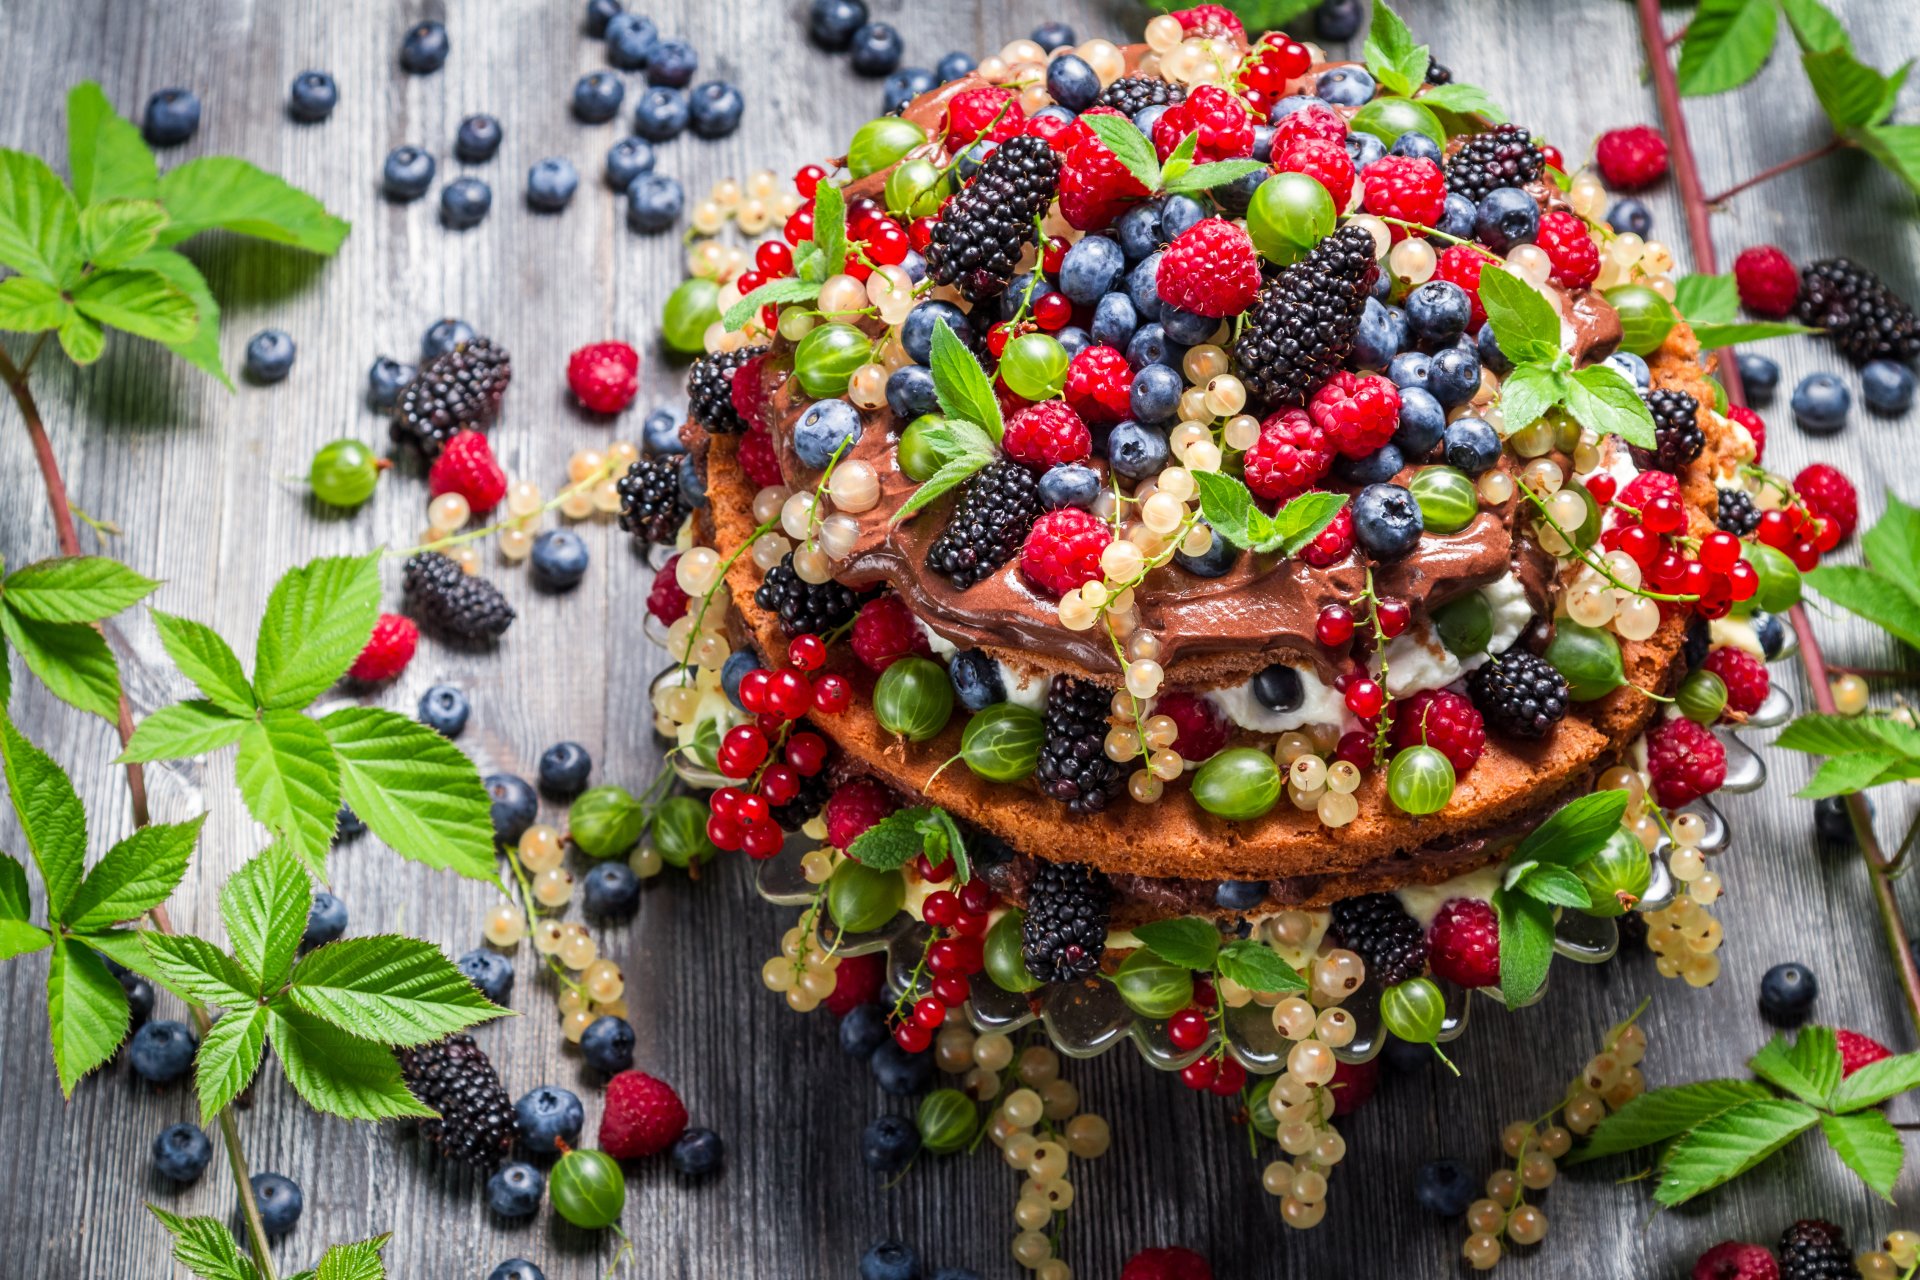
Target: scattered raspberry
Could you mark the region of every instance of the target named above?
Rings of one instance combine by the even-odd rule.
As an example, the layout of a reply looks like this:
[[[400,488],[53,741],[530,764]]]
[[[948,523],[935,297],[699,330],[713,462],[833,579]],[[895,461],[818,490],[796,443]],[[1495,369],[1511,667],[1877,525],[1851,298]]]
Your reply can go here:
[[[670,626],[686,614],[690,604],[690,596],[678,586],[676,574],[679,557],[676,553],[655,574],[646,603],[647,611],[664,626]]]
[[[963,150],[981,135],[997,143],[1012,137],[1020,132],[1025,119],[1016,91],[1006,87],[983,85],[957,93],[948,104],[948,135],[955,141],[955,150]]]
[[[1707,729],[1686,718],[1675,718],[1656,725],[1647,734],[1648,766],[1656,802],[1667,809],[1682,806],[1719,788],[1726,779],[1726,759],[1724,747]]]
[[[1379,216],[1392,217],[1429,226],[1437,224],[1443,215],[1447,190],[1445,178],[1439,166],[1430,159],[1389,155],[1370,165],[1362,176],[1365,212]],[[1395,243],[1411,234],[1404,228],[1388,224]]]
[[[1443,904],[1428,932],[1429,966],[1434,975],[1469,988],[1492,986],[1500,980],[1498,919],[1490,903],[1475,898],[1454,898]]]
[[[1065,381],[1064,395],[1067,402],[1083,421],[1101,424],[1117,423],[1129,416],[1133,371],[1124,354],[1109,345],[1088,346],[1072,358]]]
[[[1836,1030],[1836,1037],[1842,1060],[1844,1078],[1871,1064],[1893,1056],[1890,1050],[1876,1041],[1858,1032],[1843,1028]]]
[[[575,350],[570,357],[567,369],[568,384],[573,393],[588,410],[609,415],[624,410],[633,402],[638,390],[639,354],[625,342],[612,341],[587,345]]]
[[[844,954],[835,970],[836,984],[834,990],[820,1002],[837,1018],[843,1018],[855,1007],[876,1001],[880,997],[885,968],[883,954],[876,952],[856,956]]]
[[[1682,494],[1678,479],[1668,472],[1651,470],[1640,472],[1620,490],[1615,499],[1616,505],[1642,511],[1655,498],[1666,497],[1679,501]]]
[[[1177,11],[1173,15],[1189,36],[1230,38],[1245,44],[1246,32],[1240,18],[1226,6],[1218,4],[1204,4]]]
[[[877,674],[902,658],[915,655],[930,656],[930,650],[924,633],[905,604],[895,594],[883,594],[867,602],[855,618],[851,633],[851,647],[862,663]]]
[[[858,836],[896,810],[898,806],[890,793],[871,778],[854,778],[834,790],[824,806],[823,817],[827,830],[827,843],[836,849],[846,850]]]
[[[1235,315],[1250,306],[1262,283],[1258,255],[1247,233],[1235,224],[1217,217],[1200,221],[1176,238],[1162,254],[1155,279],[1160,298],[1188,311],[1211,317]]]
[[[492,510],[504,498],[508,485],[507,477],[495,459],[486,436],[476,431],[461,431],[449,439],[429,470],[429,487],[432,494],[458,493],[466,499],[473,514],[482,515]]]
[[[1763,455],[1766,442],[1766,426],[1759,414],[1746,406],[1730,406],[1724,416],[1742,425],[1753,439],[1755,451],[1753,461],[1758,462]]]
[[[1770,678],[1766,666],[1758,659],[1743,649],[1727,646],[1711,651],[1702,665],[1704,669],[1720,677],[1727,689],[1726,711],[1748,716],[1757,711],[1766,698],[1770,688]]]
[[[1450,281],[1463,289],[1469,297],[1471,306],[1470,329],[1477,330],[1485,322],[1486,314],[1479,295],[1481,270],[1486,258],[1473,248],[1465,245],[1452,245],[1440,251],[1437,257],[1434,278]]]
[[[1600,137],[1595,148],[1596,163],[1607,186],[1619,191],[1635,191],[1651,185],[1665,175],[1668,169],[1668,147],[1660,131],[1647,126],[1633,126],[1607,132]]]
[[[1387,378],[1374,374],[1360,375],[1344,371],[1335,373],[1310,399],[1307,411],[1335,450],[1346,457],[1361,458],[1373,453],[1390,440],[1397,428],[1401,402],[1398,388]]]
[[[1857,526],[1858,514],[1857,494],[1853,484],[1843,473],[1829,464],[1815,463],[1803,469],[1795,478],[1792,486],[1804,505],[1815,514],[1838,524],[1840,541],[1849,537]]]
[[[1283,151],[1275,146],[1275,168],[1277,172],[1298,172],[1313,178],[1326,188],[1337,210],[1346,208],[1352,194],[1355,177],[1352,161],[1343,144],[1316,137],[1305,137],[1291,144]]]
[[[1211,757],[1226,745],[1230,726],[1224,713],[1210,700],[1186,690],[1176,690],[1160,696],[1153,705],[1153,715],[1167,715],[1179,728],[1173,746],[1185,760],[1197,762]]]
[[[1757,245],[1744,250],[1735,259],[1733,272],[1741,304],[1751,312],[1767,318],[1780,319],[1789,315],[1797,302],[1800,288],[1800,276],[1798,270],[1784,252],[1772,245]]]
[[[728,380],[728,399],[734,412],[746,427],[759,427],[763,430],[768,429],[769,421],[766,411],[771,400],[773,388],[763,375],[770,354],[763,349],[743,361]]]
[[[783,484],[784,480],[771,434],[763,428],[755,427],[740,437],[736,455],[738,465],[753,485],[759,488]]]
[[[1129,203],[1146,197],[1150,193],[1089,129],[1086,136],[1075,141],[1067,153],[1059,179],[1058,198],[1061,216],[1074,228],[1085,231],[1104,229]],[[1121,114],[1109,108],[1095,107],[1082,115]]]
[[[1333,1113],[1335,1117],[1350,1115],[1371,1100],[1377,1090],[1380,1074],[1380,1059],[1376,1057],[1359,1064],[1337,1061],[1330,1087],[1333,1099]]]
[[[1118,1280],[1213,1280],[1212,1269],[1204,1257],[1185,1247],[1150,1247],[1137,1252],[1125,1265]]]
[[[1062,401],[1048,401],[1019,410],[1006,422],[1002,444],[1008,457],[1042,471],[1049,466],[1082,461],[1091,453],[1091,433],[1074,409]]]
[[[419,634],[417,626],[412,620],[402,615],[381,613],[366,645],[346,673],[351,679],[364,682],[375,682],[393,679],[404,670],[415,654]]]
[[[668,1149],[686,1129],[688,1117],[684,1104],[669,1084],[635,1069],[619,1072],[608,1082],[598,1141],[600,1148],[617,1159],[654,1156]]]
[[[1112,539],[1110,525],[1084,509],[1068,507],[1045,514],[1036,521],[1027,537],[1021,553],[1020,567],[1029,579],[1046,591],[1058,596],[1102,577],[1099,558]]]
[[[1536,244],[1546,252],[1552,264],[1551,280],[1564,288],[1580,288],[1591,284],[1598,276],[1600,265],[1599,250],[1584,220],[1571,212],[1555,211],[1541,215]]]
[[[1184,102],[1173,106],[1160,115],[1153,128],[1153,142],[1163,163],[1189,134],[1198,134],[1193,161],[1196,165],[1246,157],[1252,154],[1254,142],[1254,118],[1244,102],[1228,90],[1215,85],[1203,84],[1192,89]]]
[[[1352,550],[1354,538],[1351,508],[1350,503],[1340,509],[1326,528],[1301,550],[1300,558],[1312,567],[1325,568],[1348,555]]]
[[[1313,487],[1330,469],[1333,455],[1324,433],[1304,409],[1288,409],[1269,416],[1262,424],[1259,437],[1243,456],[1246,486],[1259,498],[1284,502]]]
[[[1691,1280],[1780,1280],[1778,1265],[1771,1252],[1763,1246],[1735,1241],[1726,1241],[1711,1248],[1697,1260],[1691,1272]]]
[[[1279,156],[1303,139],[1312,138],[1343,144],[1349,131],[1345,118],[1329,106],[1315,102],[1285,116],[1276,124],[1272,147],[1272,155]]]
[[[1467,774],[1484,751],[1485,731],[1482,715],[1467,697],[1452,691],[1420,691],[1393,705],[1391,739],[1396,750],[1424,743],[1437,749],[1449,759],[1457,775]]]

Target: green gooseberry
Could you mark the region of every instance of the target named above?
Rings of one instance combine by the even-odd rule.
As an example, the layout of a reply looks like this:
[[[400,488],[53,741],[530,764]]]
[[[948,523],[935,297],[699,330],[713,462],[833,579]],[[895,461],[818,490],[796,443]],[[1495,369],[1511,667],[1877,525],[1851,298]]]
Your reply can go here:
[[[677,286],[669,296],[663,309],[662,336],[670,350],[685,355],[699,355],[705,352],[705,336],[710,326],[719,321],[721,316],[717,303],[719,285],[711,279],[690,277]]]
[[[1255,192],[1247,212],[1248,233],[1260,255],[1280,265],[1288,265],[1304,256],[1335,229],[1338,215],[1330,195],[1320,182],[1305,174],[1286,172],[1264,180]]]
[[[863,332],[851,325],[829,323],[816,325],[801,338],[794,351],[794,370],[803,388],[810,397],[820,399],[840,396],[846,393],[853,373],[872,358],[872,343]]]
[[[1567,531],[1573,535],[1573,545],[1578,549],[1584,550],[1591,547],[1598,540],[1603,528],[1603,511],[1584,484],[1565,485],[1582,499],[1586,514],[1579,527]]]
[[[1592,903],[1584,910],[1587,915],[1605,918],[1619,917],[1645,895],[1651,882],[1652,870],[1650,857],[1638,838],[1623,827],[1611,832],[1604,845],[1589,859],[1573,867],[1574,873],[1587,889]]]
[[[719,851],[707,836],[708,806],[689,796],[675,795],[662,802],[655,816],[652,841],[666,864],[682,868],[710,861]]]
[[[626,852],[637,842],[646,824],[647,815],[645,807],[623,788],[616,785],[607,785],[590,789],[580,794],[568,808],[568,837],[583,852],[594,858],[607,858]]]
[[[1258,1134],[1268,1139],[1277,1139],[1278,1119],[1273,1115],[1268,1099],[1277,1081],[1277,1076],[1267,1075],[1259,1078],[1250,1089],[1247,1106],[1249,1122]]]
[[[869,868],[849,857],[834,870],[828,881],[828,905],[835,921],[847,933],[867,933],[884,927],[904,905],[905,883],[898,871]]]
[[[978,1131],[980,1120],[978,1106],[968,1095],[955,1088],[940,1088],[929,1093],[921,1102],[915,1119],[923,1148],[939,1155],[953,1154],[966,1148]]]
[[[1382,96],[1374,99],[1360,108],[1350,121],[1351,130],[1373,135],[1389,146],[1405,132],[1418,132],[1444,148],[1447,139],[1445,129],[1433,111],[1417,101],[1401,97]]]
[[[606,1152],[589,1149],[578,1149],[565,1152],[549,1174],[549,1197],[556,1212],[572,1225],[586,1229],[600,1229],[617,1224],[623,1210],[626,1196],[624,1177],[618,1163]]]
[[[1673,327],[1676,320],[1672,305],[1645,285],[1627,284],[1606,291],[1605,298],[1618,311],[1622,329],[1621,349],[1645,357],[1660,347]]]
[[[937,472],[941,464],[941,457],[929,441],[929,433],[947,420],[937,413],[926,413],[913,420],[902,432],[896,448],[896,457],[901,470],[911,479],[917,482],[924,482]]]
[[[1743,554],[1756,570],[1758,586],[1753,596],[1741,604],[1747,614],[1757,609],[1775,613],[1785,612],[1800,601],[1802,584],[1800,571],[1785,553],[1774,547],[1759,542],[1742,542]]]
[[[358,440],[339,439],[322,446],[315,454],[310,465],[309,480],[314,496],[326,505],[342,508],[357,507],[371,497],[377,485],[380,467],[372,450]]]
[[[1022,993],[1034,990],[1044,984],[1026,968],[1023,945],[1024,912],[1018,908],[1008,910],[990,928],[984,941],[983,956],[985,970],[990,979],[1003,990],[1014,993]]]
[[[1426,745],[1415,745],[1401,751],[1389,762],[1387,780],[1388,795],[1395,805],[1408,814],[1420,816],[1437,812],[1447,804],[1455,787],[1455,772],[1448,757],[1437,749]]]
[[[872,699],[875,717],[884,728],[913,742],[924,742],[938,735],[945,727],[952,713],[954,698],[951,682],[940,665],[926,658],[908,657],[896,661],[885,670],[876,683]]]
[[[1130,954],[1114,973],[1113,982],[1119,995],[1128,1008],[1141,1017],[1151,1019],[1169,1018],[1192,1003],[1194,990],[1191,972],[1145,948],[1140,948]]]
[[[1445,999],[1440,989],[1430,978],[1416,977],[1388,987],[1380,997],[1380,1011],[1383,1024],[1389,1032],[1398,1038],[1411,1043],[1434,1044],[1445,1021]]]
[[[1431,466],[1420,469],[1413,477],[1408,487],[1421,511],[1426,532],[1443,535],[1458,532],[1472,522],[1478,513],[1478,494],[1474,481],[1463,471],[1447,466]]]
[[[883,193],[884,203],[889,212],[908,219],[935,214],[951,188],[950,180],[930,160],[916,159],[902,163],[888,176]]]
[[[1492,638],[1493,620],[1491,607],[1481,592],[1473,591],[1439,607],[1432,614],[1433,626],[1446,650],[1459,657],[1470,657],[1485,652]]]
[[[849,145],[847,165],[852,178],[856,180],[880,171],[900,160],[908,152],[926,141],[926,133],[919,125],[899,117],[887,116],[870,120],[856,131]]]
[[[1039,402],[1055,398],[1061,394],[1070,360],[1062,344],[1049,333],[1033,332],[1018,337],[1007,345],[1002,355],[999,372],[1007,387],[1027,400]]]
[[[973,773],[990,781],[1010,783],[1030,777],[1036,768],[1044,737],[1044,722],[1039,712],[1008,702],[989,705],[972,716],[962,733],[961,756]]]
[[[1588,702],[1602,698],[1625,683],[1622,655],[1617,639],[1610,631],[1586,626],[1567,618],[1556,621],[1555,634],[1543,656],[1568,682],[1570,699],[1577,702]]]
[[[1728,691],[1722,678],[1713,672],[1701,668],[1688,673],[1676,692],[1676,704],[1683,716],[1704,726],[1715,723],[1724,709],[1728,698]]]
[[[1250,747],[1236,747],[1219,752],[1208,759],[1193,775],[1191,786],[1195,801],[1208,812],[1230,820],[1250,820],[1261,816],[1273,808],[1281,793],[1281,774],[1275,761],[1269,753]]]

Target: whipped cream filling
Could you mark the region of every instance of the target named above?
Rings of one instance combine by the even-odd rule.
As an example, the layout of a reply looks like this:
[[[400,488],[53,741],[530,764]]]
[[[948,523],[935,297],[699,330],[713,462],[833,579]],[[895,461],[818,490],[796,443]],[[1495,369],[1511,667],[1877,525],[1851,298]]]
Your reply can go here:
[[[1038,712],[1044,711],[1051,677],[1043,672],[1020,669],[1002,660],[995,660],[1008,702]],[[927,641],[930,651],[938,658],[946,660],[962,650],[961,646],[941,635],[917,615],[914,620]]]
[[[1513,645],[1533,618],[1533,610],[1518,576],[1511,572],[1479,590],[1490,610],[1493,627],[1486,651],[1462,659],[1447,649],[1425,621],[1389,642],[1382,653],[1387,665],[1386,687],[1394,698],[1449,685]]]
[[[1236,726],[1254,732],[1275,734],[1309,725],[1343,725],[1347,717],[1343,696],[1322,680],[1312,668],[1294,667],[1302,688],[1302,701],[1291,711],[1274,711],[1263,704],[1254,694],[1251,681],[1207,691],[1204,695]]]

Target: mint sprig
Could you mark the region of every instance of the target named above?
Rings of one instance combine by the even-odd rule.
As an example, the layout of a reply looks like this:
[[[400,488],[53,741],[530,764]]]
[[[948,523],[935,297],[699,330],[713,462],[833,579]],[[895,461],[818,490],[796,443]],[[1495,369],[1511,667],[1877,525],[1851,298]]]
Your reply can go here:
[[[1431,56],[1428,46],[1417,44],[1405,22],[1382,0],[1375,0],[1372,19],[1363,47],[1363,59],[1368,70],[1382,87],[1395,94],[1409,97],[1424,83]]]
[[[1499,929],[1501,995],[1510,1007],[1518,1007],[1533,999],[1544,983],[1553,955],[1555,909],[1590,907],[1590,894],[1574,872],[1600,851],[1618,828],[1628,800],[1625,791],[1607,790],[1586,794],[1566,804],[1527,835],[1509,856],[1502,884],[1492,897]]]
[[[1251,493],[1242,480],[1217,472],[1194,472],[1194,476],[1204,518],[1216,534],[1236,546],[1259,553],[1278,551],[1291,558],[1310,543],[1331,523],[1348,501],[1346,495],[1323,491],[1309,491],[1295,497],[1270,516],[1255,503]]]
[[[1198,141],[1197,131],[1184,137],[1162,167],[1154,144],[1132,121],[1120,116],[1083,116],[1085,122],[1128,171],[1150,194],[1173,193],[1194,194],[1235,180],[1267,167],[1252,160],[1229,160],[1197,165],[1192,164]]]
[[[1135,926],[1132,931],[1145,948],[1176,966],[1229,979],[1248,990],[1265,994],[1281,994],[1308,990],[1306,978],[1265,943],[1246,938],[1222,939],[1218,926],[1206,919],[1188,916],[1148,922]]]
[[[904,520],[958,486],[994,461],[1004,429],[1001,408],[983,366],[943,319],[936,321],[931,344],[931,369],[938,404],[947,418],[927,432],[926,441],[940,462],[936,469],[891,516],[894,522]]]
[[[1652,416],[1634,386],[1611,364],[1597,364],[1575,370],[1560,344],[1560,316],[1552,304],[1536,290],[1503,269],[1489,265],[1480,274],[1479,294],[1500,349],[1515,366],[1502,384],[1500,403],[1508,435],[1529,425],[1554,408],[1563,406],[1577,421],[1603,435],[1615,435],[1633,445],[1651,449],[1657,444]]]
[[[1739,302],[1736,282],[1731,274],[1715,275],[1691,273],[1677,281],[1674,308],[1690,326],[1703,347],[1714,349],[1773,338],[1821,332],[1815,328],[1791,322],[1743,322],[1738,319]]]
[[[843,271],[849,252],[844,195],[839,188],[823,180],[816,190],[814,201],[814,226],[812,238],[795,248],[795,275],[766,282],[731,305],[721,318],[724,330],[736,333],[765,306],[816,300],[824,280]]]
[[[953,859],[958,882],[965,883],[971,874],[964,838],[956,821],[943,807],[930,805],[896,811],[857,836],[845,852],[856,861],[874,870],[897,870],[916,857],[924,855],[929,865],[937,867]]]
[[[10,703],[9,648],[18,652],[29,669],[56,697],[79,709],[116,722],[121,688],[114,658],[97,625],[148,596],[159,584],[110,559],[98,557],[62,557],[26,565],[0,579],[0,707]]]

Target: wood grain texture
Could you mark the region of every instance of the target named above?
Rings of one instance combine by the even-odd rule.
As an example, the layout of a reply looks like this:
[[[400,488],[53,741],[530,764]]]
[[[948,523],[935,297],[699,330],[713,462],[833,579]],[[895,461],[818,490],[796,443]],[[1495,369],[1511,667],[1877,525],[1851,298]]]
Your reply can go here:
[[[461,315],[512,349],[519,373],[496,444],[509,471],[555,488],[571,451],[612,437],[568,406],[560,370],[574,345],[612,335],[649,347],[660,304],[682,272],[677,238],[631,236],[598,172],[622,125],[580,126],[567,110],[572,80],[602,63],[572,0],[272,3],[67,0],[0,6],[0,144],[60,155],[64,86],[90,76],[129,114],[156,88],[193,85],[207,104],[199,138],[165,158],[237,153],[286,174],[355,224],[336,263],[210,236],[192,246],[225,309],[228,366],[258,327],[285,327],[301,348],[287,382],[231,394],[147,345],[116,339],[85,374],[47,358],[35,382],[76,502],[125,529],[108,550],[165,582],[153,605],[209,621],[244,646],[274,577],[310,557],[417,541],[424,486],[403,468],[357,516],[323,515],[294,482],[322,441],[385,436],[362,400],[365,369],[383,351],[407,357],[436,316]],[[1488,1005],[1455,1055],[1464,1075],[1389,1079],[1381,1100],[1352,1120],[1326,1223],[1305,1237],[1285,1230],[1225,1109],[1123,1053],[1069,1069],[1088,1105],[1114,1120],[1113,1153],[1082,1168],[1062,1247],[1079,1276],[1110,1280],[1137,1247],[1182,1242],[1208,1251],[1220,1277],[1458,1274],[1462,1226],[1419,1216],[1408,1191],[1415,1166],[1443,1153],[1492,1169],[1502,1123],[1545,1110],[1613,1022],[1650,994],[1648,1078],[1662,1084],[1724,1071],[1765,1037],[1753,997],[1767,965],[1799,958],[1821,975],[1821,1016],[1912,1048],[1858,865],[1813,840],[1808,805],[1789,796],[1810,765],[1771,751],[1774,786],[1724,804],[1740,836],[1727,862],[1725,977],[1704,993],[1659,980],[1644,957],[1588,971],[1560,965],[1547,1003],[1512,1019]],[[845,1063],[824,1017],[797,1018],[761,989],[756,971],[788,922],[753,896],[737,858],[696,884],[671,873],[648,892],[637,920],[602,936],[629,974],[641,1065],[676,1082],[695,1116],[728,1140],[726,1176],[686,1189],[662,1166],[634,1171],[628,1215],[639,1277],[845,1278],[873,1240],[897,1233],[937,1265],[1007,1276],[1017,1178],[991,1157],[927,1162],[884,1191],[859,1166],[859,1128],[893,1102]],[[154,1093],[115,1064],[62,1103],[48,1059],[40,956],[0,966],[0,1077],[13,1170],[0,1184],[0,1276],[124,1280],[171,1274],[144,1199],[187,1213],[230,1214],[235,1196],[222,1163],[184,1192],[150,1174],[147,1147],[160,1128],[194,1114],[187,1092]],[[473,656],[430,644],[381,703],[405,711],[436,680],[462,684],[476,705],[463,745],[485,768],[528,772],[545,744],[570,737],[591,748],[600,778],[639,787],[660,767],[645,700],[660,654],[640,636],[645,566],[611,525],[584,527],[596,563],[573,594],[539,596],[520,568],[488,567],[524,615],[496,654]],[[313,1264],[324,1244],[394,1229],[388,1265],[397,1278],[480,1277],[510,1255],[534,1257],[554,1280],[599,1276],[614,1244],[540,1218],[522,1227],[492,1221],[476,1178],[439,1167],[402,1131],[316,1118],[269,1067],[239,1126],[253,1167],[294,1176],[308,1197],[304,1219],[276,1253],[283,1271]],[[1711,1241],[1772,1237],[1797,1216],[1830,1215],[1862,1243],[1915,1216],[1874,1203],[1830,1157],[1808,1144],[1705,1203],[1655,1217],[1643,1185],[1615,1186],[1616,1166],[1573,1172],[1546,1197],[1550,1242],[1501,1274],[1585,1277],[1676,1275]],[[1577,158],[1602,127],[1653,118],[1629,6],[1609,0],[1405,0],[1405,15],[1438,56]],[[658,0],[645,10],[748,92],[747,126],[727,141],[669,143],[659,161],[697,199],[714,179],[829,153],[878,105],[879,88],[798,41],[803,2]],[[1723,254],[1765,238],[1799,257],[1846,251],[1920,297],[1912,200],[1859,156],[1841,156],[1742,196],[1717,223]],[[1818,110],[1785,46],[1756,85],[1691,106],[1710,190],[1818,142]],[[356,931],[403,927],[460,952],[476,944],[489,890],[405,863],[363,840],[332,862]],[[1114,39],[1138,30],[1139,12],[1086,1],[877,2],[921,65],[951,48],[993,49],[1053,15]],[[403,141],[428,147],[450,176],[456,121],[481,109],[505,122],[502,154],[474,170],[495,186],[493,217],[466,234],[440,229],[433,200],[391,206],[376,191],[384,152]],[[258,843],[222,761],[152,771],[157,818],[212,809],[202,854],[172,902],[180,926],[217,935],[216,889]],[[130,825],[111,733],[24,683],[13,711],[70,769],[91,807],[97,849]],[[522,954],[516,1019],[479,1033],[515,1094],[547,1080],[578,1088],[597,1116],[598,1091],[560,1035],[550,987]],[[0,409],[0,555],[16,565],[54,551],[43,495],[15,411]],[[1870,519],[1881,480],[1920,500],[1910,429],[1857,412],[1848,432],[1819,449],[1862,480]],[[1839,3],[1867,56],[1889,67],[1920,48],[1920,8],[1901,0]],[[138,710],[178,696],[182,686],[139,613],[114,633]],[[527,166],[550,153],[574,158],[583,186],[565,214],[534,215],[521,199]],[[298,127],[283,113],[287,84],[309,66],[333,70],[343,98],[330,123]],[[407,23],[444,17],[454,53],[439,75],[404,77],[394,56]],[[1888,639],[1838,617],[1819,623],[1835,662],[1911,663]],[[1805,341],[1774,344],[1786,382],[1841,362]],[[1768,459],[1790,473],[1815,453],[1779,410]],[[650,349],[642,405],[678,402],[680,373]],[[1661,236],[1681,233],[1665,187],[1649,197]],[[1889,832],[1908,806],[1891,793],[1879,801]],[[20,848],[8,813],[0,845]]]

